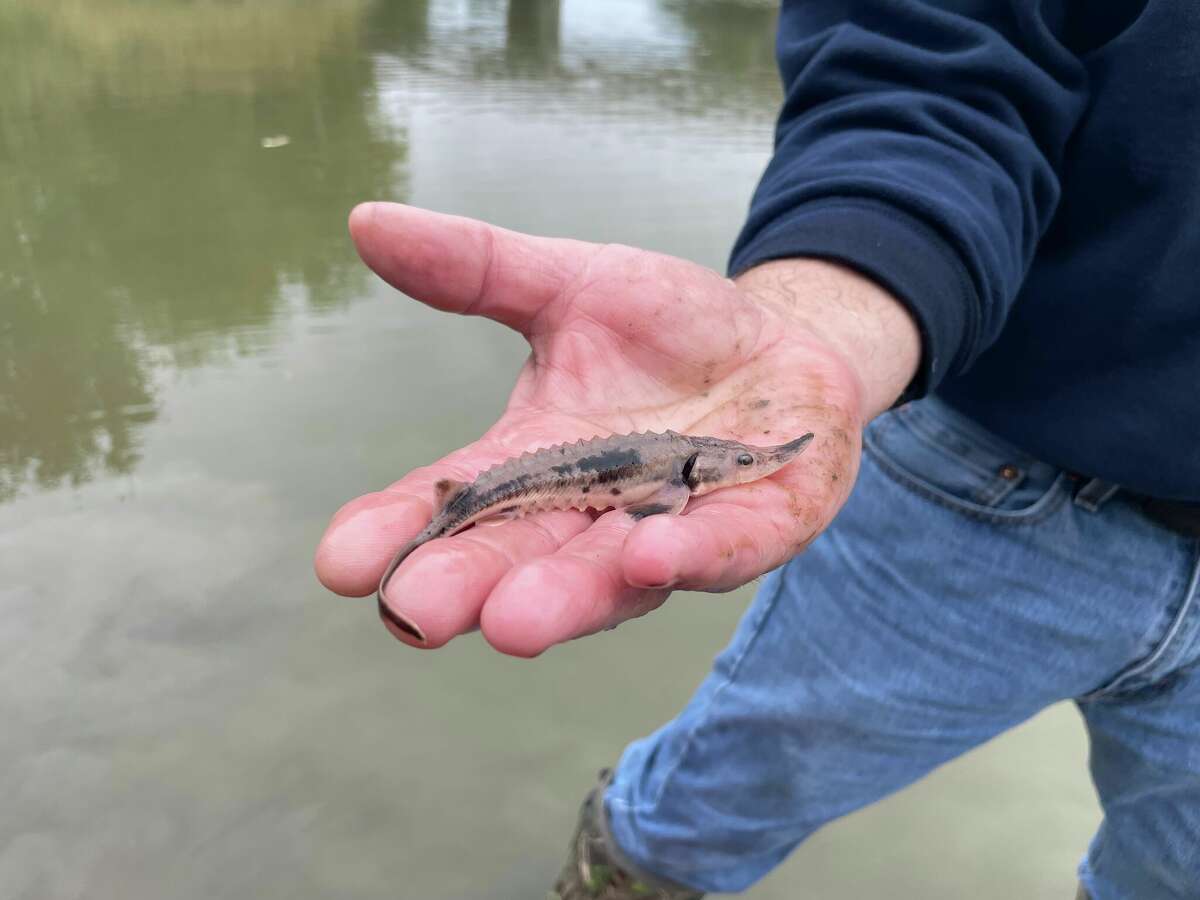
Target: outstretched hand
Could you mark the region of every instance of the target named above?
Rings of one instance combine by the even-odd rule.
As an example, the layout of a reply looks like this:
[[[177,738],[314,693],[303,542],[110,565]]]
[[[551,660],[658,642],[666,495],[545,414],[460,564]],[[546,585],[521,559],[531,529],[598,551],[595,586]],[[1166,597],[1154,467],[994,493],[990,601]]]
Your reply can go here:
[[[316,552],[316,574],[329,589],[349,597],[372,594],[391,555],[429,522],[438,479],[470,480],[480,471],[527,450],[604,434],[665,430],[735,439],[752,444],[779,444],[812,430],[817,437],[803,456],[768,479],[692,499],[682,516],[654,516],[637,523],[619,509],[595,517],[579,511],[548,512],[498,524],[485,524],[420,547],[386,586],[386,603],[425,632],[424,644],[385,621],[398,640],[434,648],[475,627],[501,652],[531,657],[558,643],[615,625],[660,606],[672,589],[719,591],[739,586],[798,554],[828,524],[846,499],[857,471],[862,425],[897,395],[915,366],[916,329],[897,303],[868,281],[832,265],[810,261],[764,265],[736,283],[690,262],[633,248],[527,236],[474,221],[392,204],[361,205],[351,215],[350,230],[362,258],[377,274],[406,294],[441,310],[489,317],[524,334],[532,348],[502,416],[479,440],[403,477],[389,488],[354,499],[336,513]],[[886,366],[858,366],[851,360],[872,328],[891,329],[893,345],[913,349],[889,354]],[[835,319],[859,320],[882,304],[885,321],[830,327]],[[822,306],[818,314],[796,294],[809,292]]]

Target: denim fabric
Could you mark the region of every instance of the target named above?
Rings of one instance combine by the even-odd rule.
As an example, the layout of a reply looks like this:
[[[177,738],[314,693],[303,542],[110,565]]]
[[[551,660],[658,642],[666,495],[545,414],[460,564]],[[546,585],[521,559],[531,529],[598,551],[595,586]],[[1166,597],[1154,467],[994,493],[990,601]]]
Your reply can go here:
[[[1075,698],[1090,731],[1092,773],[1105,810],[1104,822],[1079,870],[1094,900],[1197,900],[1200,888],[1200,543],[1155,524],[1118,494],[1091,512],[1075,502],[1076,483],[1065,473],[1008,445],[932,397],[882,415],[867,431],[861,475],[850,500],[831,528],[805,554],[769,575],[726,649],[679,718],[626,749],[605,800],[613,836],[634,863],[705,892],[739,891],[760,878],[821,825],[895,791],[1061,699]]]

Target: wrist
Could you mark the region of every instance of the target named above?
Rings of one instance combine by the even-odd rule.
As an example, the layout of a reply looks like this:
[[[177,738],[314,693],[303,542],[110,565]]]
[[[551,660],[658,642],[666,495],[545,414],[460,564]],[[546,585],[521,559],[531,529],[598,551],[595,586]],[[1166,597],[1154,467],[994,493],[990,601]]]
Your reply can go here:
[[[805,329],[839,355],[859,383],[864,423],[890,408],[910,384],[917,371],[921,355],[920,329],[904,304],[871,279],[837,263],[817,259],[799,258],[773,261],[753,267],[737,277],[734,282],[750,299],[784,318],[789,328]]]

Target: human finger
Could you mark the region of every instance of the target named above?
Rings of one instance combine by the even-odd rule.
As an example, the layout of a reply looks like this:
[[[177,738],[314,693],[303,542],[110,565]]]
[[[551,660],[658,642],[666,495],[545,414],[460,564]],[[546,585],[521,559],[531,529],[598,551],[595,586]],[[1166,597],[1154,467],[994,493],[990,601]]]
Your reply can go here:
[[[587,514],[577,511],[543,512],[529,518],[493,524],[484,522],[462,533],[423,545],[401,566],[385,587],[382,617],[391,632],[406,644],[433,649],[476,627],[484,601],[500,581],[516,564],[555,552],[588,527],[592,520]]]
[[[624,544],[620,567],[626,582],[635,586],[714,591],[732,590],[773,569],[803,550],[819,531],[820,513],[816,506],[790,496],[784,487],[774,483],[753,489],[761,497],[742,489],[731,494],[742,494],[741,498],[721,501],[715,497],[680,516],[658,516],[645,519],[634,528]]]
[[[506,459],[510,451],[494,448],[485,439],[460,449],[427,466],[414,469],[384,490],[363,495],[343,505],[334,515],[318,545],[313,564],[318,578],[329,590],[344,596],[365,596],[375,591],[384,569],[398,551],[430,522],[436,505],[437,483],[444,480],[470,481],[480,472]]]
[[[624,511],[613,511],[599,518],[586,530],[569,540],[553,554],[537,557],[514,567],[498,584],[482,607],[480,622],[484,637],[497,649],[512,656],[533,657],[556,644],[604,629],[659,607],[670,591],[631,587],[622,576],[620,564],[622,546],[634,523]]]
[[[598,246],[575,240],[530,236],[475,220],[393,203],[374,202],[359,205],[350,213],[349,228],[362,260],[382,278],[407,295],[444,311],[489,317],[527,334],[532,319],[573,280]]]

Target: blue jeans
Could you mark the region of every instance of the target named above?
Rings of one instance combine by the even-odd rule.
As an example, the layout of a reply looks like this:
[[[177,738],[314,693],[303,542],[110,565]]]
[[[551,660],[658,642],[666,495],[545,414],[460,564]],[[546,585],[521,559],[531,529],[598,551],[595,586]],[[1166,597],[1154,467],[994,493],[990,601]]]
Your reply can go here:
[[[869,427],[856,491],[830,529],[802,556],[770,574],[709,676],[677,719],[625,750],[605,799],[611,833],[629,858],[649,871],[702,891],[734,892],[753,884],[821,825],[883,797],[1066,697],[1076,700],[1090,734],[1092,774],[1106,818],[1080,867],[1080,878],[1095,900],[1197,900],[1200,885],[1200,543],[1154,523],[1121,494],[1089,504],[1070,475],[1023,453],[933,398],[887,413]]]

